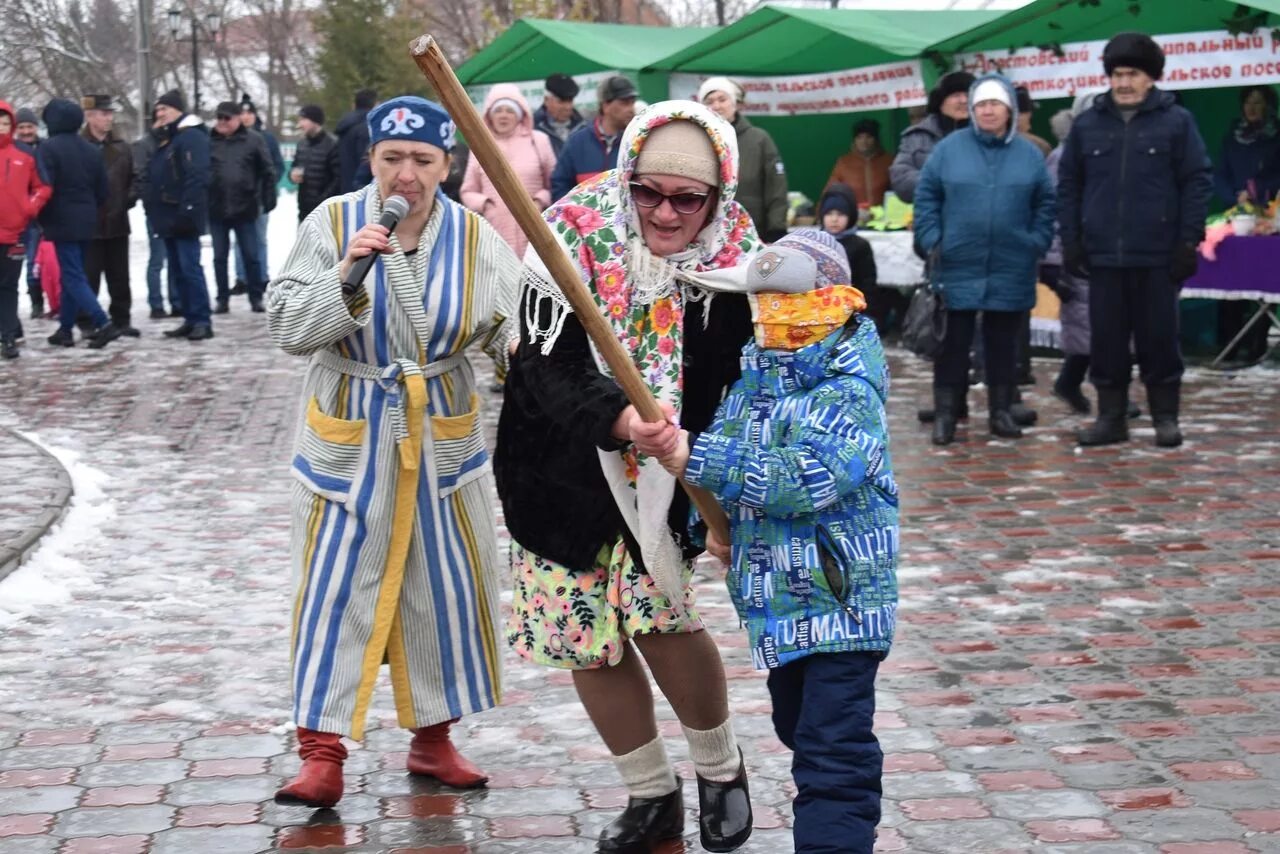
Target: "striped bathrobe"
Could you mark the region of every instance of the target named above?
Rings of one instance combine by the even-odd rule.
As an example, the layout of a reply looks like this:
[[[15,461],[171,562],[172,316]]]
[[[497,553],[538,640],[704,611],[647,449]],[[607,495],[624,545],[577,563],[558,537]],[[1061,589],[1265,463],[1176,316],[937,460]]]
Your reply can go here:
[[[393,235],[393,253],[380,257],[351,306],[343,300],[338,270],[350,236],[382,213],[376,185],[324,202],[302,223],[295,246],[267,296],[272,341],[289,353],[310,356],[291,471],[294,478],[291,549],[295,584],[292,627],[292,672],[295,722],[301,727],[360,738],[380,665],[389,664],[400,725],[414,729],[490,708],[500,702],[498,620],[499,569],[489,461],[483,438],[475,378],[463,351],[477,343],[505,370],[508,343],[514,335],[519,264],[508,246],[481,218],[438,194],[416,253],[406,257]]]

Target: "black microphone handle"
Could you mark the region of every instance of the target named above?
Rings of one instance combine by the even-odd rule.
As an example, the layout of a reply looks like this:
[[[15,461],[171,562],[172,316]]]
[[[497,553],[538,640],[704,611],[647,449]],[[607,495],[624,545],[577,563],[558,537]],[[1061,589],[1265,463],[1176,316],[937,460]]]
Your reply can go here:
[[[354,293],[362,284],[377,259],[378,252],[371,253],[355,261],[349,271],[347,276],[342,283],[342,293],[348,296]],[[383,212],[378,224],[387,228],[389,232],[394,230],[400,219],[394,211],[387,210]]]

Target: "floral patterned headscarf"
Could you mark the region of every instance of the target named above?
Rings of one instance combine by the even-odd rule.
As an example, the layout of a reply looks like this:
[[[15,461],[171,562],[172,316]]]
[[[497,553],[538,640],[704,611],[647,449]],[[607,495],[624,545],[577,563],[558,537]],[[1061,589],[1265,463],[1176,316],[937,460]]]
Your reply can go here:
[[[543,216],[656,398],[671,404],[678,414],[681,407],[683,320],[686,301],[707,299],[709,294],[694,284],[675,278],[678,271],[702,271],[732,266],[759,242],[749,215],[735,199],[738,179],[738,145],[733,127],[700,103],[688,101],[665,101],[650,105],[635,116],[622,135],[618,167],[585,181],[545,212]],[[718,160],[721,181],[714,213],[690,245],[677,254],[659,259],[644,246],[638,210],[629,191],[639,153],[654,129],[677,119],[695,122],[706,131]],[[601,452],[602,467],[623,515],[641,547],[644,564],[657,585],[677,609],[683,603],[680,556],[665,522],[676,483],[655,460],[628,453]],[[571,309],[531,244],[525,256],[526,322],[533,343],[542,343],[542,352],[549,354]],[[610,372],[593,345],[597,367],[608,376]]]

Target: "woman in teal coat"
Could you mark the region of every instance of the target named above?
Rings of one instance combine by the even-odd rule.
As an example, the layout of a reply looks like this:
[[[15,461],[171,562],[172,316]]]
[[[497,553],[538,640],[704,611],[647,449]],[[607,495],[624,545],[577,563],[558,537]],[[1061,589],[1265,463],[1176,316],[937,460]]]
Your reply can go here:
[[[949,444],[954,438],[956,414],[967,389],[970,350],[978,311],[983,313],[982,334],[989,394],[989,423],[993,435],[1014,439],[1023,435],[1009,412],[1015,393],[1016,345],[1020,315],[1034,307],[1038,263],[1049,247],[1054,235],[1055,192],[1042,154],[1017,133],[1017,101],[1012,85],[1000,75],[988,75],[976,81],[969,95],[971,126],[940,141],[925,165],[915,195],[915,240],[930,262],[932,280],[947,308],[947,331],[942,350],[934,362],[934,444]]]

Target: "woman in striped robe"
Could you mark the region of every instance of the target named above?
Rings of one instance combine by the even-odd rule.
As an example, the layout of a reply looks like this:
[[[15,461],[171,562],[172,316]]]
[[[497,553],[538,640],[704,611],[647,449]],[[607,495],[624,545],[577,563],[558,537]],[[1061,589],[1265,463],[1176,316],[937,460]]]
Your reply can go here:
[[[303,770],[276,795],[277,802],[327,807],[339,801],[345,752],[340,736],[361,739],[376,677],[383,663],[389,664],[399,724],[414,731],[407,768],[457,787],[483,786],[486,777],[452,748],[447,729],[459,718],[499,703],[498,558],[488,456],[484,445],[476,381],[464,350],[478,344],[505,371],[517,293],[518,261],[489,224],[438,192],[453,145],[453,124],[441,107],[419,97],[400,97],[370,112],[372,184],[321,204],[301,225],[295,246],[267,297],[272,341],[291,354],[309,356],[295,457],[291,547],[295,581],[292,628],[292,690]],[[411,207],[391,234],[379,224],[384,198],[402,195]],[[379,253],[363,285],[353,288],[342,284],[355,260]]]

